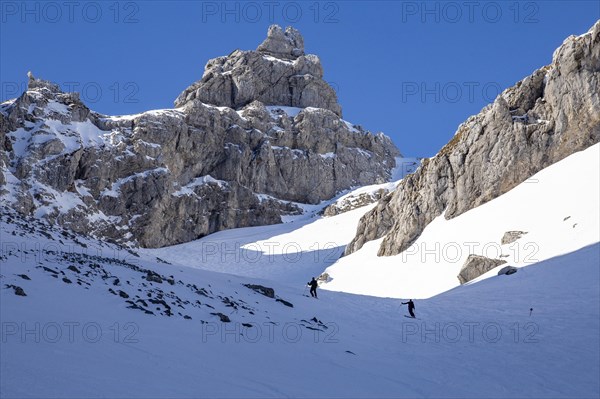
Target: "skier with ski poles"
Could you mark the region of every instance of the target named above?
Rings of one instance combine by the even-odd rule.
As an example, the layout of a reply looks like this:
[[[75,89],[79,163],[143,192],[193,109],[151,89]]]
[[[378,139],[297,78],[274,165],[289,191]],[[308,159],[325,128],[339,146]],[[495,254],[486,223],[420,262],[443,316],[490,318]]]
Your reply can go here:
[[[316,290],[318,285],[318,283],[314,277],[313,276],[311,281],[307,283],[311,288],[310,287],[310,292],[311,296],[318,299]]]
[[[410,314],[410,317],[414,318],[416,317],[414,313],[415,305],[411,298],[408,302],[402,302],[402,305],[408,305],[408,310]]]

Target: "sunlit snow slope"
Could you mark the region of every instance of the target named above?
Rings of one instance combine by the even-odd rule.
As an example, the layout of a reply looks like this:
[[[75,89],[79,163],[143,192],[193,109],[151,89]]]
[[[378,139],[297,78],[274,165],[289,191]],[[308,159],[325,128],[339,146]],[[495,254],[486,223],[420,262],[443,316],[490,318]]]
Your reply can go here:
[[[453,219],[447,221],[442,215],[434,220],[424,231],[415,244],[402,254],[390,257],[376,257],[382,239],[367,243],[360,251],[341,259],[326,270],[333,279],[324,288],[332,290],[382,296],[424,298],[440,293],[459,285],[457,276],[469,253],[507,260],[507,265],[524,266],[578,249],[600,241],[600,175],[600,143],[575,154],[543,170],[504,195]],[[501,239],[506,231],[521,231],[528,232],[522,238],[511,244],[501,245]],[[492,276],[497,270],[487,273]]]

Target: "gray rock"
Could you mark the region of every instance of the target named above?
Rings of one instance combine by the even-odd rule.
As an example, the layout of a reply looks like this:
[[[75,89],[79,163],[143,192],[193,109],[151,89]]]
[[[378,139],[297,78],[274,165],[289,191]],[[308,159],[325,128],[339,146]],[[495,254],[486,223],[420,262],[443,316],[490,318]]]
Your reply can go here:
[[[27,296],[27,295],[23,289],[24,288],[15,285],[9,284],[11,285],[5,285],[7,289],[8,288],[13,288],[15,295],[20,296]]]
[[[362,193],[345,197],[337,201],[326,207],[323,211],[323,216],[333,216],[353,210],[373,203],[379,201],[384,195],[388,194],[388,191],[382,188],[373,192]]]
[[[275,293],[273,288],[266,287],[261,285],[251,284],[244,284],[244,286],[261,294],[270,298],[274,298],[275,297]]]
[[[510,275],[515,273],[519,270],[515,267],[511,266],[506,266],[504,267],[498,271],[498,275]]]
[[[279,57],[295,59],[304,54],[304,42],[300,32],[292,27],[287,27],[285,31],[277,25],[273,25],[269,27],[267,38],[258,46],[257,51]]]
[[[463,284],[476,278],[482,275],[496,267],[502,264],[506,263],[506,261],[497,259],[492,259],[482,256],[470,254],[461,269],[457,277],[462,285]]]
[[[162,277],[156,273],[149,271],[148,271],[146,276],[146,280],[151,282],[162,283],[163,281]]]
[[[180,107],[196,99],[204,103],[222,107],[228,107],[238,110],[254,101],[259,101],[266,105],[290,106],[303,108],[312,107],[327,109],[342,117],[341,108],[337,102],[336,93],[330,85],[323,80],[323,71],[319,58],[315,55],[304,55],[303,38],[297,30],[288,27],[285,32],[277,25],[269,27],[268,38],[254,51],[245,51],[237,50],[225,57],[218,57],[207,62],[203,77],[182,92],[175,102],[175,107]]]
[[[292,303],[281,298],[277,298],[276,301],[277,302],[279,302],[288,307],[292,307],[293,309],[294,305]]]
[[[501,244],[503,245],[512,243],[516,241],[522,237],[523,235],[527,234],[527,232],[521,231],[509,231],[505,232],[501,240]]]
[[[502,195],[542,169],[600,141],[600,20],[587,34],[577,37],[571,36],[555,51],[552,64],[542,68],[499,95],[494,102],[459,126],[454,138],[433,158],[424,160],[416,172],[404,178],[392,195],[382,198],[374,209],[363,216],[357,230],[357,235],[346,248],[346,255],[356,251],[367,241],[384,237],[378,255],[395,255],[405,250],[414,243],[428,224],[444,212],[446,218],[450,219]]]
[[[219,317],[221,322],[227,323],[231,322],[230,318],[226,315],[222,313],[218,312],[214,313],[211,313],[211,315],[214,315]]]

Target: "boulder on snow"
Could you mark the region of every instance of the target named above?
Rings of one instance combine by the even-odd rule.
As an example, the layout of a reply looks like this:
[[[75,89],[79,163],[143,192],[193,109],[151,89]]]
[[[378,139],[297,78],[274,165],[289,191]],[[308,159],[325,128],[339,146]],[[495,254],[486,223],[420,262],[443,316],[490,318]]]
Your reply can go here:
[[[147,273],[146,280],[158,283],[162,283],[163,281],[160,275],[152,271],[148,270]]]
[[[273,288],[266,287],[261,285],[249,284],[244,284],[244,286],[270,298],[275,298],[275,293]]]
[[[219,317],[221,322],[227,323],[231,321],[229,317],[222,313],[219,312],[215,313],[211,313],[211,315],[214,315]]]
[[[293,307],[295,306],[290,302],[280,298],[277,298],[276,301],[281,303],[286,306],[294,308]]]
[[[506,263],[506,261],[498,259],[493,259],[482,256],[470,254],[462,267],[458,276],[457,277],[462,285],[463,284],[476,278],[498,266],[502,264]]]
[[[6,285],[7,288],[13,288],[14,290],[15,295],[20,296],[27,296],[23,289],[23,288],[20,287],[15,285]]]
[[[74,265],[70,265],[67,269],[72,271],[76,273],[80,273],[79,269],[75,266]]]
[[[507,266],[505,267],[504,267],[498,271],[498,275],[510,275],[515,273],[519,270],[515,267],[511,266]]]
[[[501,244],[503,245],[512,243],[516,241],[522,237],[523,235],[527,234],[527,232],[521,231],[509,231],[505,232],[501,240]]]

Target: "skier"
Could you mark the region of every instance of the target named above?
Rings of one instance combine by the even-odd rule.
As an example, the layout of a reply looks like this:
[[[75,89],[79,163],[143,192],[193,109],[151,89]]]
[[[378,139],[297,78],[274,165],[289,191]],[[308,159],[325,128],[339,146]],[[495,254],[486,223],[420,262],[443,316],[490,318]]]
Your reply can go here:
[[[403,305],[408,305],[408,310],[410,314],[411,317],[414,318],[416,317],[414,313],[415,305],[411,298],[408,302],[402,302]]]
[[[311,296],[315,298],[317,298],[317,294],[316,291],[318,284],[315,278],[313,276],[312,279],[309,283],[306,283],[311,287],[310,292]]]

